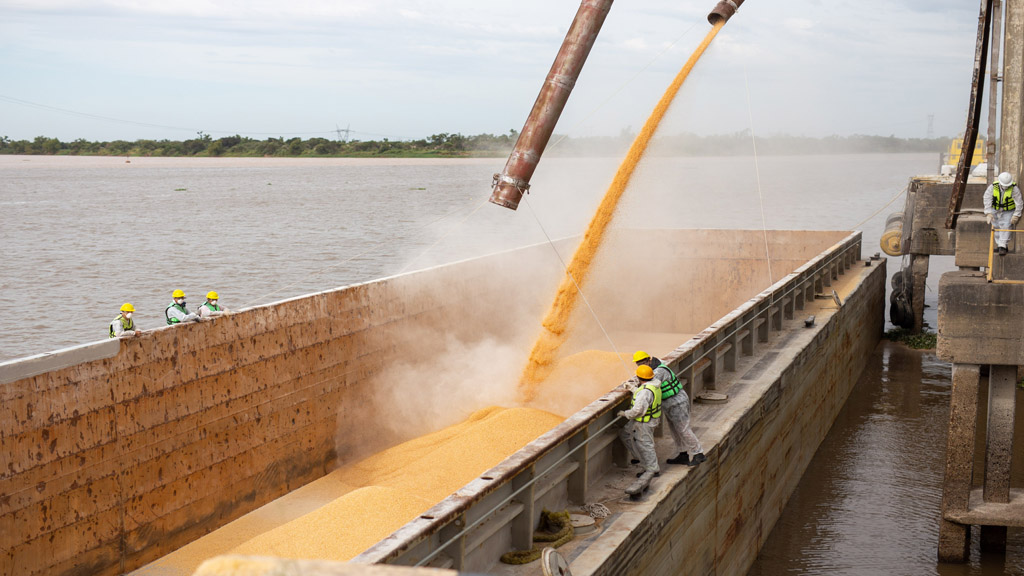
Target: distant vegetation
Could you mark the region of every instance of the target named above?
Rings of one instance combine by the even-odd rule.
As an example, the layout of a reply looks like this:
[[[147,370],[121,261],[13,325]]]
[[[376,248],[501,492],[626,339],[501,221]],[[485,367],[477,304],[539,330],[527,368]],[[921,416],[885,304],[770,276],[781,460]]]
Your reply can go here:
[[[461,134],[440,133],[420,140],[334,140],[322,138],[269,138],[261,140],[236,135],[216,139],[201,132],[195,138],[181,141],[151,140],[96,142],[78,139],[68,143],[41,135],[30,141],[0,137],[0,154],[43,155],[214,157],[506,157],[519,136],[517,131],[511,130],[503,135],[483,134],[467,136]],[[917,139],[860,135],[817,138],[783,135],[756,137],[757,154],[776,155],[802,155],[825,154],[939,152],[948,149],[949,138]],[[748,131],[724,135],[704,136],[681,134],[657,137],[649,153],[664,156],[711,156],[750,155],[754,146]],[[620,135],[605,137],[552,137],[547,154],[564,156],[619,156],[627,149],[635,135],[625,129]]]

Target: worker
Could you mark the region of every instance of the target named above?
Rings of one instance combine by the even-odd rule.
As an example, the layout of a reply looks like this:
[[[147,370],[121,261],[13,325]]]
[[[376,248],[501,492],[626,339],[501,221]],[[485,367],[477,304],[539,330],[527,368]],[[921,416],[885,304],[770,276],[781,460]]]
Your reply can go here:
[[[1006,255],[1011,232],[1009,230],[1016,226],[1020,219],[1024,204],[1019,187],[1008,172],[1003,172],[998,175],[997,181],[992,183],[985,191],[984,200],[984,210],[987,222],[993,227],[995,244],[999,255]]]
[[[185,294],[182,290],[178,289],[173,291],[172,296],[172,301],[165,309],[165,316],[167,324],[171,325],[184,322],[198,321],[200,316],[196,313],[189,313],[186,307],[186,298]]]
[[[206,296],[206,302],[199,307],[197,312],[201,320],[207,320],[227,313],[227,310],[218,305],[218,293],[214,291],[209,291]]]
[[[124,303],[120,309],[120,314],[112,320],[109,326],[109,338],[122,337],[132,337],[141,334],[141,330],[137,329],[133,320],[133,316],[135,309],[131,303]]]
[[[659,474],[660,470],[655,448],[654,431],[661,415],[661,389],[656,382],[652,382],[654,377],[653,370],[648,366],[637,367],[636,375],[639,381],[634,390],[630,410],[620,411],[616,415],[628,419],[627,423],[620,432],[620,437],[632,458],[638,460],[643,469],[637,476],[648,480]]]
[[[658,358],[650,356],[647,352],[639,350],[634,353],[633,359],[637,366],[647,366],[652,368],[655,380],[660,383],[662,394],[662,411],[678,451],[678,455],[666,461],[670,464],[685,464],[694,467],[706,460],[701,444],[690,425],[690,401],[678,378],[672,370]]]

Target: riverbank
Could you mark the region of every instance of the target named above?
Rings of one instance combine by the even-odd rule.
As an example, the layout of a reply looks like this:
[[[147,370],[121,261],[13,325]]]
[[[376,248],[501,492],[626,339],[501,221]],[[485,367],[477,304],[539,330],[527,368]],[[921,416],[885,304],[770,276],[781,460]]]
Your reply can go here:
[[[235,157],[264,158],[282,157],[333,158],[349,157],[356,158],[463,158],[484,157],[507,158],[519,135],[514,129],[501,135],[486,134],[470,135],[443,133],[416,140],[365,140],[314,138],[309,139],[277,137],[261,140],[235,135],[215,139],[201,132],[198,138],[185,140],[87,141],[82,138],[67,143],[52,137],[39,136],[32,140],[13,140],[0,136],[0,155],[32,155],[162,157]],[[683,133],[672,135],[659,135],[657,146],[650,152],[655,155],[695,157],[752,155],[755,146],[759,155],[776,155],[941,153],[948,148],[949,138],[913,139],[865,135],[835,136],[820,138],[786,135],[758,136],[753,139],[746,133],[707,136]],[[620,159],[636,135],[623,130],[618,136],[580,136],[553,135],[544,156],[614,156]]]

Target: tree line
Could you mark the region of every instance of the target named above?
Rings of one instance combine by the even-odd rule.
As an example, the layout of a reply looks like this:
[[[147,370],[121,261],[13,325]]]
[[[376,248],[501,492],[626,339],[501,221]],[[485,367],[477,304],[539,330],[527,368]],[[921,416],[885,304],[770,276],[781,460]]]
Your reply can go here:
[[[32,140],[13,140],[5,136],[0,137],[0,154],[26,155],[155,156],[184,157],[501,157],[509,154],[519,135],[515,129],[501,135],[483,134],[466,136],[460,133],[442,133],[415,140],[334,140],[323,138],[269,138],[262,140],[238,135],[216,138],[201,132],[194,138],[183,140],[89,141],[81,138],[67,143],[52,137],[39,136]],[[701,156],[751,155],[756,145],[757,154],[778,155],[795,155],[873,153],[941,152],[948,148],[950,138],[902,138],[865,135],[814,137],[783,135],[758,136],[752,139],[748,130],[729,134],[704,136],[686,133],[656,137],[650,153],[658,155]],[[617,136],[553,137],[545,154],[564,156],[622,156],[636,135],[626,129]]]

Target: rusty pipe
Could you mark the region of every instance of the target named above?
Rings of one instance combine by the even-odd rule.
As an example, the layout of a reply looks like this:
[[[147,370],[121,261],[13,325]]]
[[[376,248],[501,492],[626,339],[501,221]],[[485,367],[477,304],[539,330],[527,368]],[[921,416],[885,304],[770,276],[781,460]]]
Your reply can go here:
[[[721,0],[708,15],[707,18],[710,24],[715,25],[720,21],[728,21],[731,16],[737,11],[744,1],[745,0]]]
[[[528,192],[530,180],[599,32],[614,0],[583,0],[543,85],[502,173],[493,175],[491,202],[515,210],[524,194]]]

